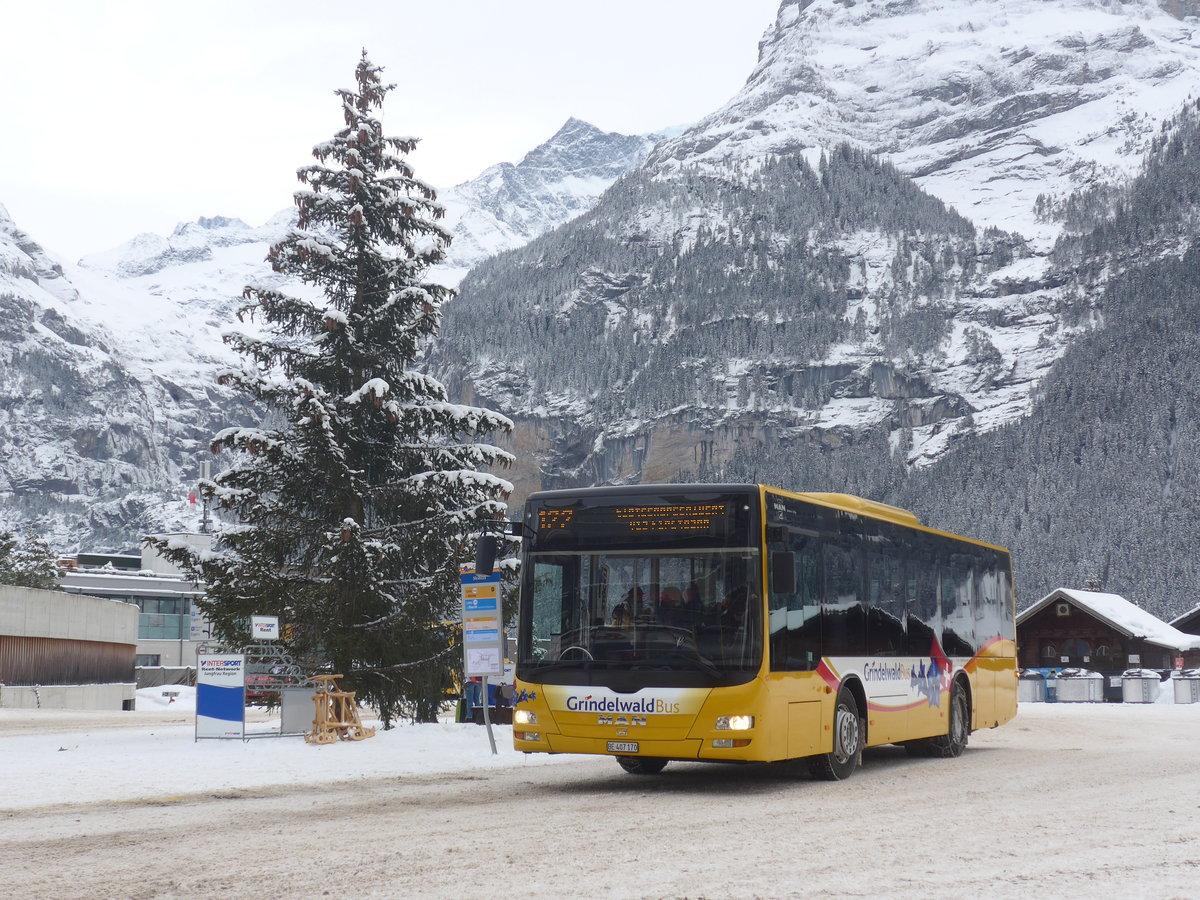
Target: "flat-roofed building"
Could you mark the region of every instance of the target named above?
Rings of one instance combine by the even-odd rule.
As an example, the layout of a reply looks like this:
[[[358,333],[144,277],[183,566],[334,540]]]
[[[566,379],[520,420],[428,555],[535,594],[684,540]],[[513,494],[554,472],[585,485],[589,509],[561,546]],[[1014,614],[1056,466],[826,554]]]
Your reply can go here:
[[[0,708],[133,709],[135,692],[135,656],[139,615],[137,607],[122,601],[0,584]]]
[[[204,589],[151,548],[143,548],[140,554],[116,554],[82,553],[65,562],[61,586],[66,592],[119,600],[136,605],[139,611],[137,637],[136,664],[140,667],[195,668],[198,649],[210,636],[209,626],[196,605],[196,600],[203,596]],[[169,536],[202,549],[211,547],[211,535],[188,533]]]

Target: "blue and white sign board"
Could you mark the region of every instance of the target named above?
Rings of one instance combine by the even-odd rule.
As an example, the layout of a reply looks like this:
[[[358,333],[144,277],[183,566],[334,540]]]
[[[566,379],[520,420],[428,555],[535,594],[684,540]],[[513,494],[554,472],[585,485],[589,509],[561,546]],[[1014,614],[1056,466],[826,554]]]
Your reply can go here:
[[[494,677],[503,675],[505,641],[500,600],[500,577],[498,573],[487,575],[474,575],[473,567],[465,566],[460,574],[463,603],[463,629],[465,660],[464,673],[466,677],[485,676]]]
[[[196,705],[196,739],[207,738],[245,738],[245,656],[241,654],[218,654],[213,655],[200,655],[197,660]]]

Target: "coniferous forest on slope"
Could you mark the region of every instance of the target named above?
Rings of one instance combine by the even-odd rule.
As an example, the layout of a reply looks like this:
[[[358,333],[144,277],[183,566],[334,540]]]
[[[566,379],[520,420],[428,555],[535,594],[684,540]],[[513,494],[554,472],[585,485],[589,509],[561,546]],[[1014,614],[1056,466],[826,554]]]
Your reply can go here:
[[[662,180],[640,170],[618,181],[595,210],[530,244],[482,263],[465,279],[431,358],[431,367],[451,385],[460,385],[468,373],[459,361],[478,356],[480,346],[505,353],[494,368],[504,371],[493,398],[523,407],[565,395],[587,398],[591,415],[599,419],[653,415],[680,405],[723,407],[729,398],[726,383],[712,376],[715,361],[733,357],[766,362],[746,390],[766,404],[779,389],[780,363],[821,357],[833,343],[853,338],[858,324],[846,318],[847,304],[857,296],[845,254],[830,246],[828,238],[871,227],[909,241],[898,250],[894,312],[883,324],[885,342],[898,354],[908,347],[935,345],[947,327],[946,318],[913,300],[945,295],[980,269],[1004,265],[1019,237],[988,236],[995,253],[980,254],[974,227],[891,167],[843,145],[815,171],[799,155],[775,158],[757,171],[730,179],[690,170]],[[699,225],[668,241],[660,222],[687,223],[695,211]]]
[[[1127,272],[1105,291],[1106,326],[1083,337],[1054,367],[1029,418],[974,439],[926,471],[917,472],[898,482],[889,501],[908,507],[938,526],[1003,542],[1013,548],[1019,593],[1025,604],[1057,586],[1080,587],[1095,579],[1106,590],[1134,598],[1160,616],[1172,617],[1200,602],[1200,562],[1195,539],[1200,523],[1200,456],[1200,397],[1195,374],[1200,363],[1200,250],[1192,249],[1182,258]]]
[[[1106,266],[1119,272],[1101,291],[1095,306],[1101,324],[1078,340],[1056,364],[1042,386],[1030,417],[962,447],[929,471],[911,476],[893,495],[951,527],[974,528],[999,535],[1015,549],[1026,601],[1037,599],[1043,587],[1078,586],[1096,578],[1105,589],[1133,597],[1151,611],[1170,618],[1200,603],[1200,561],[1195,538],[1200,520],[1196,499],[1200,492],[1200,394],[1195,376],[1200,365],[1200,242],[1193,235],[1200,216],[1200,121],[1194,104],[1171,123],[1137,180],[1113,198],[1082,198],[1079,208],[1091,207],[1092,228],[1060,241],[1055,257],[1083,282]]]
[[[964,442],[929,469],[908,473],[884,463],[880,446],[855,447],[837,467],[811,453],[779,465],[774,471],[794,483],[808,470],[824,480],[846,479],[847,488],[914,510],[929,524],[1005,544],[1013,550],[1020,601],[1025,606],[1056,587],[1081,587],[1090,583],[1134,599],[1153,613],[1170,619],[1200,602],[1200,560],[1195,537],[1200,529],[1200,385],[1200,242],[1187,235],[1200,215],[1200,123],[1194,105],[1172,123],[1139,176],[1126,190],[1077,196],[1072,205],[1078,224],[1091,226],[1058,242],[1055,258],[1083,293],[1106,266],[1121,272],[1078,309],[1093,308],[1099,323],[1071,346],[1040,386],[1030,417]],[[1154,258],[1169,248],[1181,250],[1183,255]],[[756,469],[769,477],[771,466]]]

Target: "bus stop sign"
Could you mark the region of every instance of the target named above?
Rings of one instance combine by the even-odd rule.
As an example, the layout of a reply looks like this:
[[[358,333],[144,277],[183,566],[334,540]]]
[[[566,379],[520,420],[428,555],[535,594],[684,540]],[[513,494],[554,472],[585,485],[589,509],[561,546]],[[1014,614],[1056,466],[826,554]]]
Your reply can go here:
[[[504,634],[500,601],[500,577],[498,573],[487,575],[475,575],[473,567],[465,567],[460,575],[463,604],[464,673],[466,677],[499,676],[503,675],[504,651]]]

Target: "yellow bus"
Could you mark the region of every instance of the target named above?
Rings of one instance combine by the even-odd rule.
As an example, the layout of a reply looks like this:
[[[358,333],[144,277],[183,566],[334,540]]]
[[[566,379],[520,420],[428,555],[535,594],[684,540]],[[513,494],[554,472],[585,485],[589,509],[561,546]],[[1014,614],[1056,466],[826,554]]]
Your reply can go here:
[[[671,760],[772,761],[805,758],[818,778],[845,779],[860,765],[864,747],[897,743],[916,755],[957,757],[974,729],[1002,725],[1016,713],[1015,609],[1009,554],[999,547],[925,527],[908,511],[843,494],[791,492],[761,485],[640,485],[537,492],[525,505],[513,728],[514,746],[519,751],[611,755],[630,774],[656,774]]]

